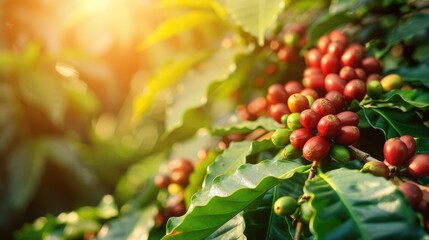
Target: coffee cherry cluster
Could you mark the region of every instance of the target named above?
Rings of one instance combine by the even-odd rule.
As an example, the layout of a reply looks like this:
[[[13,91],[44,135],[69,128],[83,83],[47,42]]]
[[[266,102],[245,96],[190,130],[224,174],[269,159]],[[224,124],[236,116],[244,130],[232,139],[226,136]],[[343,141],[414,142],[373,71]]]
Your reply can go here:
[[[295,64],[299,63],[300,58],[299,53],[301,49],[307,42],[306,27],[305,25],[299,23],[295,23],[286,26],[277,34],[267,41],[269,47],[272,51],[276,52],[278,58],[280,62],[284,63],[288,63]]]
[[[186,207],[184,202],[183,193],[184,190],[189,183],[189,175],[193,172],[194,168],[193,163],[189,159],[185,158],[176,158],[168,162],[168,174],[159,174],[154,177],[154,183],[157,188],[161,191],[165,192],[168,195],[159,204],[158,212],[155,219],[157,226],[162,226],[166,223],[167,219],[173,216],[178,216],[183,215],[186,211]]]

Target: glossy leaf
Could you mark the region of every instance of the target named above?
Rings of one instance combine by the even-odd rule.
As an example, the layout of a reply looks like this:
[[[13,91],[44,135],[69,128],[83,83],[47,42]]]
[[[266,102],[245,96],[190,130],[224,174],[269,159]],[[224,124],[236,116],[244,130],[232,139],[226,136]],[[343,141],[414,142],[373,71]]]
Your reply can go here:
[[[421,239],[424,235],[424,231],[419,225],[416,213],[412,209],[403,195],[397,189],[395,185],[383,178],[374,176],[370,174],[361,173],[357,170],[350,170],[342,168],[325,173],[320,173],[313,179],[306,184],[304,191],[311,197],[310,204],[315,211],[314,215],[310,221],[310,228],[317,239]]]
[[[281,128],[281,125],[270,117],[261,117],[253,121],[245,121],[239,122],[225,126],[220,127],[216,127],[211,130],[211,133],[215,135],[225,135],[233,133],[248,133],[260,128],[264,129],[268,131],[273,131],[279,128]]]
[[[279,0],[273,0],[269,1],[261,0],[226,0],[225,2],[227,10],[229,11],[232,17],[238,25],[240,25],[243,29],[257,38],[260,45],[264,44],[264,36],[265,32],[270,25],[273,24],[279,13],[283,10],[285,1]]]
[[[394,31],[392,35],[390,35],[387,41],[388,45],[391,46],[405,40],[411,39],[414,35],[425,29],[429,28],[429,15],[425,14],[416,14],[412,16],[405,22],[405,23],[400,26]]]
[[[210,240],[217,240],[228,239],[241,240],[245,240],[246,236],[244,235],[245,223],[244,219],[241,213],[237,214],[237,215],[227,222],[214,232],[208,237],[205,239]]]
[[[193,70],[188,72],[181,80],[176,90],[172,99],[172,104],[167,108],[166,125],[167,132],[168,132],[185,123],[183,120],[183,114],[187,111],[204,105],[207,103],[209,92],[207,91],[209,86],[214,82],[220,81],[224,82],[234,67],[235,57],[242,49],[237,47],[238,48],[223,48],[216,52],[212,56],[196,66]]]
[[[161,23],[154,32],[152,32],[138,47],[141,51],[161,41],[177,35],[189,30],[199,27],[205,26],[212,24],[223,24],[217,16],[213,12],[209,11],[191,11],[186,14],[175,18],[170,18]]]
[[[426,138],[429,134],[429,127],[425,126],[415,112],[402,112],[401,110],[392,108],[363,108],[363,112],[370,125],[374,128],[381,130],[385,135],[386,139],[399,136],[406,135],[411,135],[417,138]]]
[[[416,141],[416,154],[419,154],[424,153],[429,154],[429,138],[417,138]]]
[[[211,184],[213,180],[216,177],[220,175],[233,173],[240,166],[245,163],[246,163],[246,159],[249,155],[263,151],[275,147],[270,140],[265,140],[260,142],[256,141],[249,141],[231,142],[230,146],[220,155],[216,159],[213,164],[210,165],[207,170],[207,174],[205,178],[203,186],[204,188]]]
[[[291,178],[296,172],[303,172],[309,169],[309,166],[305,166],[291,161],[273,161],[267,160],[254,165],[248,164],[241,165],[233,174],[220,176],[214,179],[213,184],[194,195],[188,211],[184,216],[175,218],[170,218],[167,224],[167,235],[162,239],[204,239],[252,203],[256,199],[283,180]]]
[[[429,92],[421,88],[418,88],[410,90],[401,90],[395,89],[384,94],[381,99],[368,101],[361,104],[376,108],[379,107],[387,107],[398,108],[407,111],[415,109],[419,109],[425,112],[429,107]]]
[[[132,212],[126,215],[111,221],[104,225],[100,231],[99,236],[97,236],[97,239],[109,240],[118,239],[148,239],[151,230],[155,224],[154,218],[157,211],[156,207],[152,206],[139,211]]]
[[[293,177],[281,182],[276,186],[268,191],[261,200],[254,203],[257,207],[251,208],[245,211],[246,227],[245,233],[249,240],[252,239],[293,239],[293,232],[287,230],[289,229],[288,224],[284,218],[279,216],[274,213],[273,208],[274,202],[279,198],[286,195],[291,196],[297,199],[303,194],[303,188],[306,176],[302,174],[295,174]],[[290,217],[287,218],[292,222]]]

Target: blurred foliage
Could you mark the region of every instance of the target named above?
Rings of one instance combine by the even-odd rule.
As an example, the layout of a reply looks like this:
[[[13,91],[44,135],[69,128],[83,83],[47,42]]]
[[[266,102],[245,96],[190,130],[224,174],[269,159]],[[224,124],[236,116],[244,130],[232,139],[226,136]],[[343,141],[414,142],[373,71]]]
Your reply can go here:
[[[273,123],[262,122],[238,124],[233,110],[238,103],[246,103],[258,96],[264,96],[269,84],[302,78],[303,61],[295,65],[278,64],[278,58],[264,43],[289,23],[300,22],[310,25],[307,47],[313,45],[318,37],[341,25],[352,32],[355,41],[368,42],[367,50],[385,62],[385,70],[402,73],[405,81],[428,88],[422,77],[426,75],[429,58],[427,14],[409,14],[424,10],[427,6],[419,2],[409,5],[404,1],[339,1],[253,1],[128,0],[71,0],[5,0],[0,3],[0,181],[0,235],[10,238],[17,229],[23,228],[14,236],[19,239],[64,238],[92,238],[98,233],[98,237],[107,239],[128,237],[158,239],[164,235],[164,229],[154,228],[158,191],[154,186],[153,176],[159,172],[165,172],[167,162],[174,157],[185,156],[195,162],[200,160],[198,154],[201,149],[217,149],[210,152],[206,162],[199,162],[186,192],[187,205],[191,200],[191,195],[200,189],[207,172],[215,166],[217,157],[226,157],[232,164],[231,173],[252,154],[270,147],[267,142],[255,149],[256,143],[243,142],[241,148],[218,153],[220,137],[212,137],[204,128],[226,125],[234,127],[214,129],[218,132],[241,132],[265,126],[269,130]],[[373,127],[387,130],[384,125],[371,119],[386,119],[397,110],[379,108],[363,110]],[[385,100],[410,106],[411,97],[405,93]],[[242,217],[238,216],[226,225],[227,230],[242,225]],[[276,72],[269,76],[264,72],[269,64],[277,64]],[[261,86],[254,86],[258,78],[266,79]],[[215,177],[222,172],[209,173],[209,178]],[[240,158],[230,157],[235,150]]]

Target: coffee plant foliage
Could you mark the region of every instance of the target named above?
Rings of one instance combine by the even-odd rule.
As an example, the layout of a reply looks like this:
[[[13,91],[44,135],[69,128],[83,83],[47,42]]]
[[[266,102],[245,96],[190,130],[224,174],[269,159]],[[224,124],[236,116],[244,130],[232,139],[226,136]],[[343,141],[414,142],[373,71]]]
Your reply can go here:
[[[165,106],[164,131],[143,162],[131,165],[117,185],[125,184],[125,179],[138,176],[137,171],[146,172],[139,180],[142,187],[129,192],[120,201],[109,196],[104,198],[97,207],[84,207],[55,216],[46,216],[24,226],[16,235],[16,239],[27,239],[34,236],[45,237],[96,239],[427,239],[429,228],[429,171],[423,178],[407,173],[407,166],[393,166],[385,163],[391,173],[387,179],[360,170],[367,161],[384,161],[383,144],[388,139],[410,134],[415,141],[415,154],[429,154],[429,24],[428,4],[423,1],[310,1],[208,0],[197,3],[190,1],[163,1],[162,9],[182,10],[185,15],[165,20],[138,48],[142,50],[166,44],[166,40],[186,31],[192,31],[196,28],[216,28],[217,34],[205,48],[185,54],[179,61],[165,63],[147,82],[147,90],[134,97],[132,119],[136,123],[153,111],[152,106],[161,98],[169,98]],[[298,157],[288,157],[289,135],[284,140],[284,147],[274,143],[271,137],[276,130],[286,128],[289,123],[285,120],[290,112],[272,108],[280,104],[269,92],[272,85],[302,80],[308,64],[305,53],[312,48],[319,48],[322,37],[333,36],[335,31],[340,31],[347,38],[343,48],[358,42],[367,57],[374,57],[383,69],[379,73],[362,64],[361,71],[368,75],[375,72],[384,90],[375,98],[365,97],[347,102],[341,109],[355,112],[359,118],[359,124],[345,129],[359,129],[359,141],[343,147],[346,161],[334,161],[330,153],[317,160],[306,160],[300,148]],[[277,216],[273,209],[274,201],[283,196],[291,196],[297,200],[299,206],[291,216]],[[191,158],[193,169],[186,177],[186,184],[175,179],[176,170],[172,166],[177,157]],[[411,182],[420,189],[419,206],[411,206],[408,195],[397,188],[404,182]],[[390,74],[400,75],[400,86],[388,89],[391,83],[383,79]],[[315,80],[303,81],[303,88],[319,89],[315,94],[325,93]],[[157,175],[169,176],[168,186],[161,187]],[[364,84],[366,94],[367,79],[356,75],[357,81]],[[148,174],[144,167],[152,160],[153,166]],[[327,140],[330,145],[341,141],[333,137]],[[345,90],[349,84],[345,81],[338,85]],[[55,111],[50,114],[54,121],[59,121]],[[54,144],[45,140],[37,144]],[[308,97],[310,103],[317,99]],[[323,57],[320,64],[323,73]],[[281,111],[277,119],[275,111]]]

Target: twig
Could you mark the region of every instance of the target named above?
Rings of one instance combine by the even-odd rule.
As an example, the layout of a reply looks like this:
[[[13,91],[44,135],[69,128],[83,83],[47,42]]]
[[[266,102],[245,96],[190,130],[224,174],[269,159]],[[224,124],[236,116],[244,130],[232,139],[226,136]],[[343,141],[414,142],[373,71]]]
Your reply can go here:
[[[370,154],[363,151],[355,147],[350,145],[351,146],[348,146],[349,151],[353,154],[352,155],[358,159],[364,164],[367,162],[374,161],[380,161],[380,160],[373,158]]]

